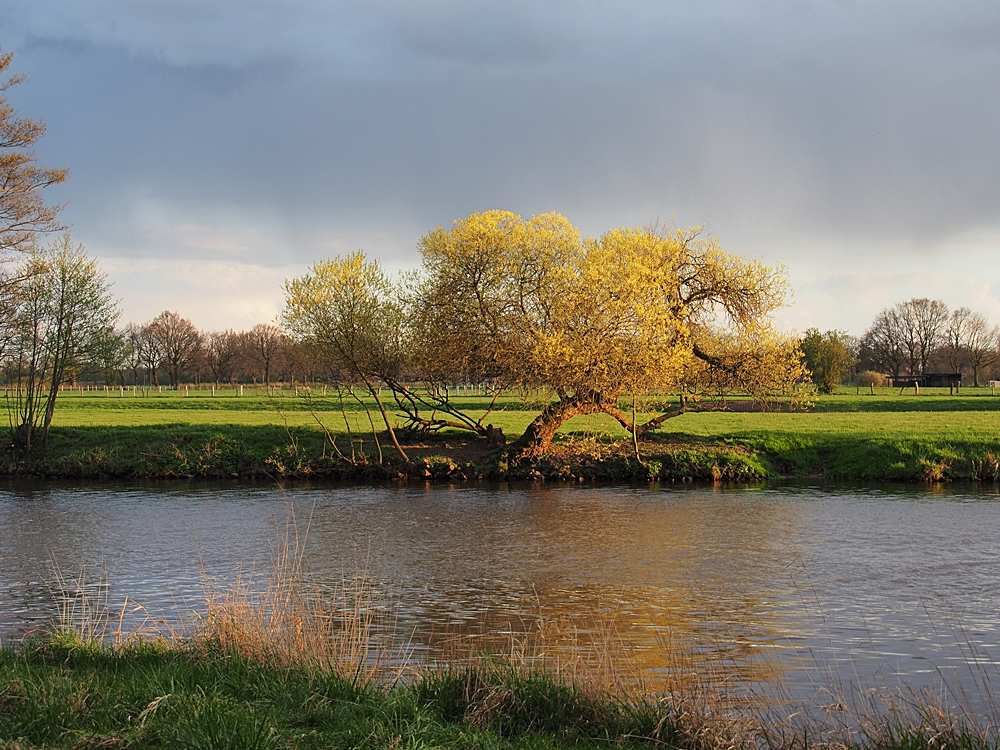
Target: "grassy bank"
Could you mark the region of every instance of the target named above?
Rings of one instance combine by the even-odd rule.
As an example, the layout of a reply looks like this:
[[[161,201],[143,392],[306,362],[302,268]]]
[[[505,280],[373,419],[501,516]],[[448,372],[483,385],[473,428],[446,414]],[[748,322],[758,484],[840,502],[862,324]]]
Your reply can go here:
[[[659,739],[669,742],[675,730],[670,715],[650,706],[637,708],[560,683],[550,676],[500,667],[433,673],[401,686],[383,687],[356,682],[334,673],[257,662],[207,646],[172,647],[137,643],[118,650],[90,645],[67,635],[0,652],[0,746],[86,748],[151,747],[219,748],[531,748],[649,746]]]
[[[874,750],[983,750],[998,746],[988,730],[925,706],[905,716],[881,717],[854,739],[821,741],[806,728],[796,731],[757,720],[715,717],[679,696],[631,703],[563,681],[544,671],[530,671],[496,663],[426,674],[408,683],[383,688],[302,667],[268,665],[202,646],[177,647],[138,643],[117,649],[92,645],[67,634],[0,651],[0,747],[21,750],[32,748],[94,749],[167,747],[247,750],[289,748],[545,748],[673,748],[695,750],[714,748],[870,748]]]
[[[1000,476],[1000,398],[985,388],[964,390],[960,396],[930,389],[918,396],[885,389],[875,394],[847,392],[820,397],[807,412],[756,412],[734,411],[689,413],[672,420],[640,445],[640,461],[636,461],[625,431],[607,416],[577,417],[564,425],[550,453],[535,465],[508,465],[483,443],[456,432],[403,440],[410,462],[400,460],[384,433],[373,434],[364,408],[315,391],[307,396],[287,391],[272,397],[248,390],[242,398],[232,391],[138,395],[70,392],[61,396],[48,450],[17,459],[6,451],[0,470],[9,475],[92,478],[201,477],[288,477],[327,476],[353,479],[407,477],[462,481],[484,479],[613,480],[702,480],[747,481],[789,476],[855,480],[924,481],[974,480],[996,482]],[[543,393],[502,398],[489,419],[510,437],[520,434],[544,403]],[[483,413],[485,398],[467,395],[455,399],[472,413]],[[650,415],[658,404],[648,403],[645,412]]]

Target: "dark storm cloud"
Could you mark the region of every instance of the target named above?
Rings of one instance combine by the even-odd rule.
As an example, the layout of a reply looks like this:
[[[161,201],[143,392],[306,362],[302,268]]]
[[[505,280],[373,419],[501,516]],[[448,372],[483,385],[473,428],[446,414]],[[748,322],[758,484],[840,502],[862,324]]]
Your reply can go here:
[[[246,259],[272,266],[315,259],[320,251],[359,239],[386,256],[409,257],[419,233],[472,211],[500,206],[528,214],[557,209],[588,232],[675,215],[680,224],[706,223],[734,249],[762,251],[773,245],[791,261],[831,249],[860,252],[881,244],[898,251],[929,252],[944,238],[1000,223],[1000,150],[995,135],[1000,114],[1000,7],[994,3],[866,2],[405,2],[259,2],[0,0],[0,42],[17,53],[15,65],[32,79],[13,95],[23,114],[45,117],[51,131],[42,148],[48,164],[72,167],[74,177],[59,196],[71,201],[66,218],[105,246],[136,257],[211,253],[136,227],[178,225],[243,228],[268,239],[244,248]]]

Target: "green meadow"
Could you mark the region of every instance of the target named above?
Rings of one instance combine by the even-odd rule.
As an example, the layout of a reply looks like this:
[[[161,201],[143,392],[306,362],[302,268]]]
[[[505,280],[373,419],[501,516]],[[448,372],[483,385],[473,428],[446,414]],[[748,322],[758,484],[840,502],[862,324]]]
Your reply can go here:
[[[72,391],[60,395],[48,450],[17,459],[6,458],[5,473],[69,477],[294,476],[386,477],[400,474],[453,475],[518,478],[518,469],[492,458],[487,447],[467,433],[446,430],[435,435],[402,435],[409,462],[404,462],[393,449],[374,406],[318,388],[267,392],[245,388],[242,395],[231,389],[148,392]],[[550,455],[530,470],[533,478],[554,477],[577,479],[703,479],[746,480],[786,477],[818,477],[842,480],[932,481],[971,480],[996,482],[1000,469],[1000,397],[986,388],[965,388],[959,396],[928,388],[919,395],[880,388],[874,393],[844,389],[833,395],[816,397],[812,405],[802,410],[740,411],[745,402],[731,401],[732,410],[693,411],[670,420],[640,445],[640,461],[636,462],[627,433],[607,415],[578,417],[565,423]],[[487,421],[502,428],[510,440],[519,435],[547,401],[543,392],[504,394]],[[457,395],[453,401],[472,414],[483,414],[489,401],[483,396]],[[674,395],[645,399],[639,410],[649,417],[677,401]]]

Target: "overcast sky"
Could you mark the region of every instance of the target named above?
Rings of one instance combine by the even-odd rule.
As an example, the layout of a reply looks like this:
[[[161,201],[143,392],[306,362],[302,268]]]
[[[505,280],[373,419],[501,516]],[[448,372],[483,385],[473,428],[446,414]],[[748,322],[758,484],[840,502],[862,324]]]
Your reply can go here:
[[[169,307],[206,329],[241,328],[274,318],[282,306],[281,282],[322,257],[363,249],[393,269],[416,265],[419,236],[472,212],[500,207],[526,215],[559,211],[587,234],[658,219],[707,227],[727,249],[788,267],[796,302],[777,317],[785,328],[839,328],[860,335],[880,308],[917,295],[1000,315],[1000,3],[792,1],[670,2],[666,0],[551,2],[252,0],[0,0],[0,43],[30,80],[8,94],[21,115],[45,119],[49,132],[38,148],[43,164],[71,169],[70,181],[49,191],[50,200],[68,203],[62,217],[111,275],[127,320],[144,321]]]

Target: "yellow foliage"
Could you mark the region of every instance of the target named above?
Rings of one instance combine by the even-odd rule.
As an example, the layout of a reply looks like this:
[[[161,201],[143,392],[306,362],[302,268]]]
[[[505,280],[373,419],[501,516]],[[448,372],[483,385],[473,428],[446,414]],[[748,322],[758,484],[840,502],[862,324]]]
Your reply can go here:
[[[552,213],[526,220],[510,212],[488,211],[455,222],[450,230],[436,229],[421,240],[425,272],[415,296],[421,301],[416,318],[429,366],[457,377],[495,377],[507,385],[548,386],[562,392],[610,402],[622,393],[679,387],[706,366],[697,361],[698,341],[723,343],[734,337],[758,342],[762,350],[778,342],[766,324],[767,315],[783,303],[787,289],[783,272],[723,251],[714,238],[702,236],[699,229],[626,228],[611,230],[599,238],[583,240],[564,217]],[[775,351],[760,358],[758,365],[743,368],[761,383],[760,370],[779,368],[771,375],[782,381],[798,377]]]
[[[402,311],[399,305],[397,292],[377,261],[369,261],[361,251],[346,256],[317,262],[305,276],[285,282],[286,306],[282,314],[282,323],[294,338],[317,345],[331,369],[345,371],[361,376],[385,376],[398,370],[402,357]]]
[[[622,395],[693,387],[718,393],[741,389],[762,400],[776,393],[791,393],[804,372],[796,341],[775,332],[768,316],[784,303],[788,285],[783,271],[724,251],[715,239],[696,229],[652,227],[614,229],[597,238],[584,239],[563,216],[552,213],[525,219],[506,211],[487,211],[454,222],[450,229],[437,228],[420,240],[423,264],[403,291],[390,283],[376,262],[367,261],[361,253],[316,264],[308,275],[286,283],[285,325],[295,336],[316,342],[341,367],[360,377],[378,400],[378,379],[392,387],[412,426],[419,428],[462,427],[488,434],[490,427],[459,412],[439,385],[457,381],[491,382],[495,387],[545,387],[556,391],[558,402],[545,408],[521,440],[544,448],[562,421],[577,414],[606,412],[638,435],[637,427],[617,406]],[[423,395],[403,383],[414,380],[431,384]],[[643,426],[641,432],[663,423],[664,415]],[[390,419],[379,401],[387,427]]]

